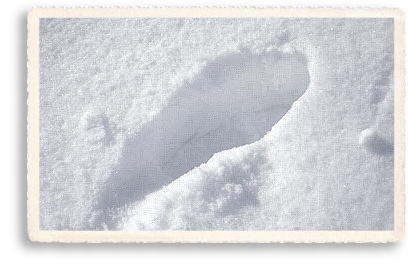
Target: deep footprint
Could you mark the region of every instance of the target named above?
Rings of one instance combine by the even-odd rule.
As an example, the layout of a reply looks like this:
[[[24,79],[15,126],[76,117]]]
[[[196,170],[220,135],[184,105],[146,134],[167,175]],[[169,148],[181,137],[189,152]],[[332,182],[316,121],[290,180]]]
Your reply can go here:
[[[150,193],[163,187],[200,164],[204,163],[217,152],[257,141],[279,121],[292,105],[307,90],[310,80],[306,57],[297,52],[289,53],[274,50],[261,54],[245,53],[225,55],[207,64],[194,80],[182,86],[160,113],[134,137],[126,140],[120,160],[107,184],[105,194],[101,197],[105,200],[100,202],[102,209],[116,208],[140,199]]]

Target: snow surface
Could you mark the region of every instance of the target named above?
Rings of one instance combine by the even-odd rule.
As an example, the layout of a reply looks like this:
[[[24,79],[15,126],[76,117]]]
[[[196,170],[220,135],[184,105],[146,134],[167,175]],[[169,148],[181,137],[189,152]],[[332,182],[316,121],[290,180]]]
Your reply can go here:
[[[251,19],[147,19],[42,19],[40,26],[40,226],[46,230],[362,230],[393,230],[393,19],[295,19],[273,18]]]

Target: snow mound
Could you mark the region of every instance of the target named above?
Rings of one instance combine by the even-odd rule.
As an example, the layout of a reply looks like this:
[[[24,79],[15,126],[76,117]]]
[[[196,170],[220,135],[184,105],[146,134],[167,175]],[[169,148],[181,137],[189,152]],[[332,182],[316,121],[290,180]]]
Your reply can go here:
[[[374,154],[383,155],[392,155],[393,153],[393,144],[388,141],[380,136],[379,135],[377,131],[370,128],[363,131],[362,132],[359,141],[360,145],[365,149],[370,152]]]
[[[128,208],[117,228],[121,230],[154,230],[158,228],[168,230],[196,230],[204,226],[220,229],[236,228],[240,226],[230,227],[238,222],[236,217],[243,210],[253,207],[259,206],[258,195],[259,189],[262,179],[258,178],[260,170],[265,162],[264,149],[261,145],[256,145],[255,149],[251,144],[243,147],[227,150],[216,154],[209,161],[173,182],[165,188],[147,196],[144,201]],[[231,214],[235,220],[226,221]]]
[[[389,80],[393,80],[392,75],[387,73],[386,75],[377,81],[374,85],[372,99],[372,104],[374,107],[374,114],[375,116],[374,121],[370,128],[368,128],[362,131],[359,140],[360,146],[370,153],[375,155],[386,156],[390,156],[394,154],[394,144],[393,146],[394,138],[393,129],[394,121],[394,84]]]

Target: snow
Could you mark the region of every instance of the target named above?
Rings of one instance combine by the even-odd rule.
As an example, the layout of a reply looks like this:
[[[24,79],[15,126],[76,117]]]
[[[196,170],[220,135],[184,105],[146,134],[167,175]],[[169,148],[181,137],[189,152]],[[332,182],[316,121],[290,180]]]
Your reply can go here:
[[[41,229],[50,230],[359,230],[393,230],[393,26],[392,19],[219,19],[206,19],[42,19],[40,27],[40,163],[40,219]]]

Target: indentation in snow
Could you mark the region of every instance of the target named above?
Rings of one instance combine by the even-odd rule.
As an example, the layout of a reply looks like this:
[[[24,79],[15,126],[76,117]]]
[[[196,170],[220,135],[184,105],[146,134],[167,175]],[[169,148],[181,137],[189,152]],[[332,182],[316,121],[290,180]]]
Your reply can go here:
[[[265,135],[275,123],[279,121],[308,87],[310,80],[305,57],[291,48],[290,53],[276,50],[255,54],[247,51],[225,55],[207,63],[197,75],[177,89],[161,112],[157,115],[136,134],[125,141],[120,159],[107,185],[105,200],[102,204],[104,208],[117,207],[142,198],[148,194],[163,187],[187,172],[207,161],[217,152],[255,142]],[[242,187],[226,186],[224,192],[229,192],[226,200],[237,201],[243,193]],[[221,212],[226,201],[219,200],[216,204]]]

